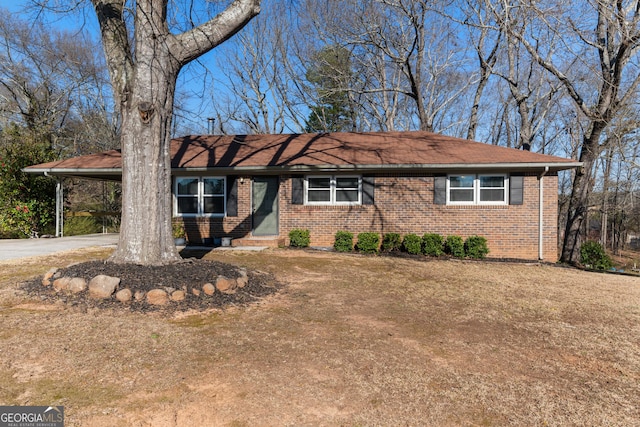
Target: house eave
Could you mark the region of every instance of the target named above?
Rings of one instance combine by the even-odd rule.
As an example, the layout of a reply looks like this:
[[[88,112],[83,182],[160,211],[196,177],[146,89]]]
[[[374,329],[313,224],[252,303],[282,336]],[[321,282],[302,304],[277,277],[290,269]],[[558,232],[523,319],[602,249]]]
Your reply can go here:
[[[212,173],[219,174],[270,174],[295,173],[373,173],[377,172],[388,173],[394,172],[403,173],[438,173],[466,171],[536,172],[547,169],[552,172],[580,167],[583,163],[577,162],[560,163],[464,163],[442,164],[408,164],[360,165],[290,165],[223,167],[192,167],[172,168],[172,175],[181,174]],[[93,179],[117,181],[121,180],[122,168],[24,168],[23,172],[33,174],[42,174],[47,176],[66,177],[77,177]]]
[[[387,173],[392,172],[424,172],[441,173],[451,171],[504,171],[533,172],[548,170],[553,172],[580,167],[583,163],[577,162],[568,162],[566,163],[499,163],[495,164],[479,163],[435,164],[409,164],[401,165],[395,164],[373,165],[287,165],[265,166],[223,167],[189,167],[172,169],[173,174],[205,173],[214,171],[221,174],[230,173],[262,174],[297,173],[319,173],[352,172],[366,173],[381,172]]]
[[[26,168],[21,171],[31,174],[41,174],[46,176],[63,177],[71,177],[92,179],[114,181],[121,181],[122,172],[122,168],[96,168],[92,169],[88,168],[72,168],[74,169],[66,168]]]

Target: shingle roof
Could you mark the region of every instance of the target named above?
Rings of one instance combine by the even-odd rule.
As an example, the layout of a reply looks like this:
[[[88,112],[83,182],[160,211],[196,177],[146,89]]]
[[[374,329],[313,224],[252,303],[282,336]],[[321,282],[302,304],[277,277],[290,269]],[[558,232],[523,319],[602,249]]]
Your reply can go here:
[[[370,133],[347,133],[260,135],[219,135],[185,136],[171,141],[172,170],[203,170],[213,168],[220,171],[323,171],[355,169],[360,170],[392,170],[396,169],[447,170],[473,168],[524,170],[547,167],[551,170],[561,170],[579,166],[578,162],[569,159],[480,143],[427,132],[374,132]],[[47,171],[53,174],[96,175],[102,172],[108,174],[120,174],[121,160],[119,151],[110,151],[32,166],[24,170],[33,173]]]

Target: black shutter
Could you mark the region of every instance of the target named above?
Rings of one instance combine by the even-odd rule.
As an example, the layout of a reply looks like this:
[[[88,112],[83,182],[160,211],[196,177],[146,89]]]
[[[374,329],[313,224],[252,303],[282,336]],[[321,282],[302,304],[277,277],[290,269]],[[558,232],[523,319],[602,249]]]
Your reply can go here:
[[[227,195],[226,208],[226,212],[227,216],[232,217],[238,217],[238,206],[237,197],[238,188],[237,183],[238,181],[236,176],[227,176],[226,182],[227,186],[226,191]]]
[[[304,204],[304,176],[292,176],[291,181],[292,179],[292,188],[291,203],[295,205],[300,205]]]
[[[447,199],[446,194],[446,190],[447,176],[435,176],[434,179],[434,204],[439,205],[445,205]]]
[[[375,197],[374,199],[375,191],[375,176],[362,176],[362,205],[374,205]]]
[[[509,205],[523,205],[523,192],[524,176],[516,176],[512,175],[509,180],[510,187],[509,198]]]

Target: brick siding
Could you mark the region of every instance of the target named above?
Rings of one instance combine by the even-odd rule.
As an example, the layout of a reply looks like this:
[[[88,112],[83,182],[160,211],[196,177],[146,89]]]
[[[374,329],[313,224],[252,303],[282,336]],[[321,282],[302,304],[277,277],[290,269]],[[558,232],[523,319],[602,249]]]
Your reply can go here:
[[[459,235],[465,238],[471,235],[479,235],[487,238],[490,251],[489,257],[538,260],[539,177],[533,175],[524,177],[524,204],[504,206],[451,206],[434,204],[434,176],[375,176],[375,204],[351,206],[311,206],[291,204],[292,179],[288,176],[281,176],[279,198],[279,235],[286,238],[290,230],[297,228],[310,229],[311,246],[333,246],[335,232],[341,230],[357,233],[364,232],[414,234],[435,233],[443,235]],[[230,236],[236,238],[251,237],[251,177],[245,177],[238,184],[238,217],[185,219],[189,241],[197,242],[206,237]],[[558,259],[557,242],[557,212],[558,208],[557,175],[550,174],[544,177],[544,237],[543,256],[546,261],[554,262]]]

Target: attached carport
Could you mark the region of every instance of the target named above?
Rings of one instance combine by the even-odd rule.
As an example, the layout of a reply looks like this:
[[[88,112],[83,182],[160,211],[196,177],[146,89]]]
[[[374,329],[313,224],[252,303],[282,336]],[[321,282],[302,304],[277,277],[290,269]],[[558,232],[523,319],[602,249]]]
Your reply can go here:
[[[56,211],[55,216],[56,230],[55,237],[62,237],[64,224],[64,214],[63,207],[64,193],[63,178],[79,178],[120,182],[122,177],[121,155],[120,150],[112,150],[104,152],[31,166],[23,169],[23,172],[33,174],[39,174],[52,177],[57,180],[56,189]]]

